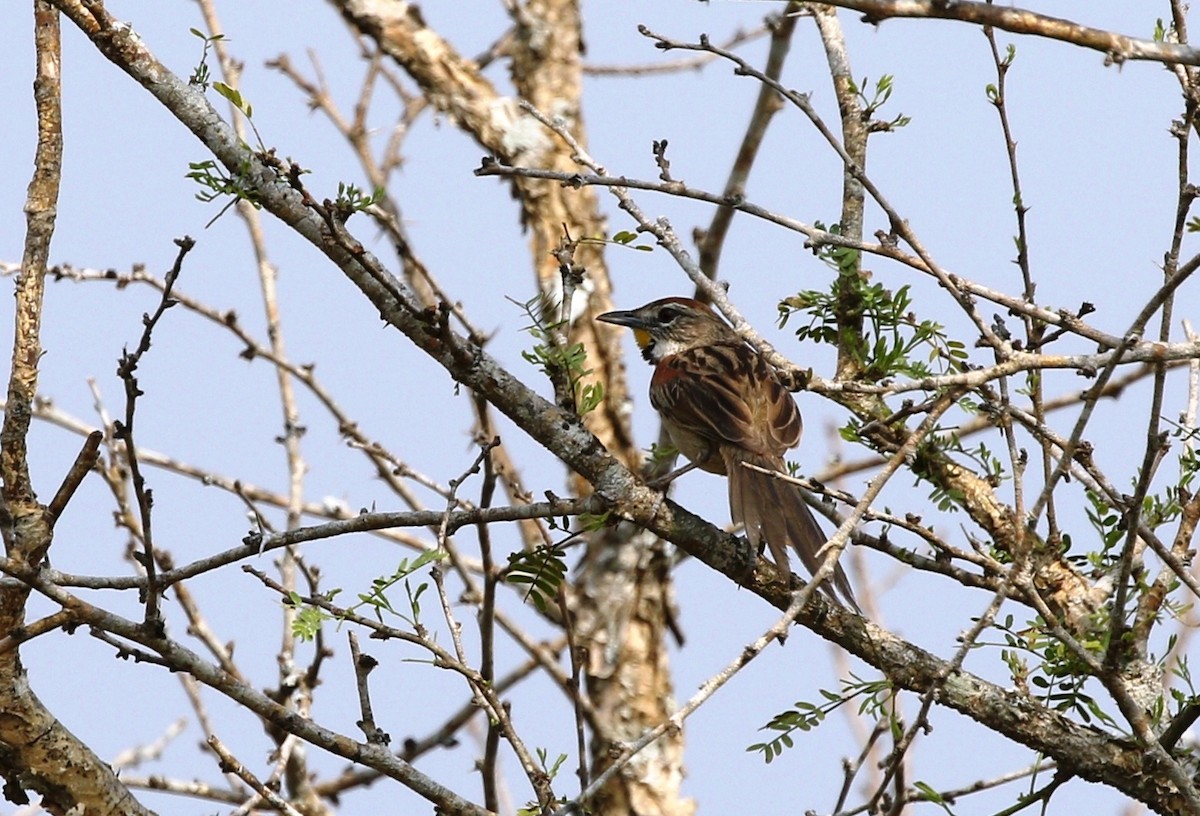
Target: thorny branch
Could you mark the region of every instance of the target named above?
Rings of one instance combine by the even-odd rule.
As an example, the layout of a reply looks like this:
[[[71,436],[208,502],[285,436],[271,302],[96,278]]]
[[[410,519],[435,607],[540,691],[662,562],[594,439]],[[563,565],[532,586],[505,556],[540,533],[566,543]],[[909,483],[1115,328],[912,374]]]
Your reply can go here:
[[[143,331],[134,352],[123,351],[117,370],[125,391],[125,420],[114,424],[114,437],[124,445],[125,457],[135,494],[141,524],[140,533],[143,550],[137,561],[146,572],[146,586],[143,601],[145,605],[145,622],[147,626],[160,628],[162,624],[159,607],[161,588],[157,581],[157,570],[152,531],[152,492],[146,485],[141,469],[134,439],[135,417],[138,398],[143,395],[138,383],[136,372],[143,356],[150,349],[153,331],[168,308],[176,305],[171,297],[171,290],[182,269],[183,260],[195,245],[194,240],[187,236],[176,240],[179,252],[173,265],[164,278],[164,286],[158,307],[152,315],[143,315]]]

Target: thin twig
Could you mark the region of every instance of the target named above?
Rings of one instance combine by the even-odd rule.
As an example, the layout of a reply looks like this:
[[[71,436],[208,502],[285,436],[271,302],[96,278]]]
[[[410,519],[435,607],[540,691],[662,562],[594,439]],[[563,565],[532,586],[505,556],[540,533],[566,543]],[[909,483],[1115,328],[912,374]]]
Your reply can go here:
[[[207,744],[220,757],[222,771],[234,773],[255,791],[260,799],[286,816],[303,816],[288,801],[259,781],[257,777],[242,764],[216,736],[210,736],[207,740]]]
[[[114,423],[114,437],[124,444],[126,460],[140,518],[140,539],[143,549],[141,555],[134,556],[146,572],[146,589],[143,600],[145,607],[145,625],[161,630],[160,587],[157,582],[157,571],[152,532],[152,493],[147,486],[142,472],[134,439],[135,418],[138,399],[143,393],[139,387],[136,372],[143,356],[150,349],[153,331],[168,308],[176,305],[171,297],[171,290],[182,269],[183,260],[195,245],[195,241],[188,236],[174,240],[179,250],[171,268],[164,277],[164,286],[158,306],[152,315],[143,316],[143,332],[133,353],[123,350],[117,370],[126,392],[124,421]]]
[[[669,74],[700,70],[718,58],[715,54],[702,54],[695,57],[651,63],[622,65],[584,64],[582,70],[585,75],[600,77],[641,77],[651,75]],[[731,49],[760,39],[773,31],[769,24],[747,31],[737,31],[722,43],[723,48]]]
[[[87,474],[96,467],[99,456],[99,448],[104,435],[97,429],[88,435],[80,452],[52,500],[47,506],[47,513],[53,525],[57,521]]]
[[[498,576],[493,564],[490,528],[485,524],[477,524],[476,529],[480,545],[483,579],[483,596],[481,600],[479,620],[480,644],[480,673],[486,683],[494,686],[495,676],[495,605]],[[490,810],[499,811],[498,774],[497,762],[501,734],[497,723],[489,721],[487,725],[484,755],[481,770],[484,793],[484,805]],[[480,490],[479,507],[491,507],[497,480],[491,453],[499,444],[499,437],[493,437],[492,444],[483,446],[483,478]]]

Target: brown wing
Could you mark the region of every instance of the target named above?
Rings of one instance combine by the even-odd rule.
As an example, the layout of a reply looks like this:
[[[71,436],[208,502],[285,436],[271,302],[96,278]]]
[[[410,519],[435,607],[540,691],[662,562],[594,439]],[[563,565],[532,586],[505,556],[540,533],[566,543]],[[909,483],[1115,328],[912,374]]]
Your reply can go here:
[[[657,410],[668,415],[682,429],[717,444],[730,444],[758,454],[777,457],[799,443],[801,432],[801,418],[794,401],[769,365],[747,346],[740,344],[718,344],[694,348],[665,358],[656,366],[650,389],[651,402]]]

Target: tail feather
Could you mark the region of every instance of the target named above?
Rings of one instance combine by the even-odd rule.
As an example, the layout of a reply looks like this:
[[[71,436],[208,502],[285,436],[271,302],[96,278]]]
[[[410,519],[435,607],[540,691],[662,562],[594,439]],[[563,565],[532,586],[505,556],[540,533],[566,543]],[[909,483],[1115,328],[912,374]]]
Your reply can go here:
[[[783,461],[760,456],[751,457],[744,454],[727,463],[731,516],[734,522],[743,524],[748,538],[754,548],[762,550],[764,542],[775,565],[786,578],[790,578],[788,546],[794,550],[810,574],[815,574],[823,560],[818,554],[826,539],[797,486],[763,472],[742,466],[741,461],[782,473]],[[820,587],[830,598],[847,603],[856,611],[860,611],[847,578],[839,563],[835,565],[830,580]]]

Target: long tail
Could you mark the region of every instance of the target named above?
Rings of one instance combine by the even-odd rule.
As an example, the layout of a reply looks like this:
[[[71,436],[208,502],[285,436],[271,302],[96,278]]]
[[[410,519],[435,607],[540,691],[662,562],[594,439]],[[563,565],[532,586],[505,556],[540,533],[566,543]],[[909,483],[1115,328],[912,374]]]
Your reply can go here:
[[[761,549],[764,541],[777,568],[786,576],[790,576],[788,546],[795,551],[810,574],[815,574],[822,562],[817,553],[827,541],[796,485],[757,470],[742,466],[742,461],[780,473],[785,472],[782,460],[738,452],[738,456],[727,461],[727,470],[731,515],[735,523],[742,523],[752,546]],[[860,611],[847,578],[841,566],[837,564],[829,581],[822,584],[821,588],[832,599],[846,603],[856,611]]]

